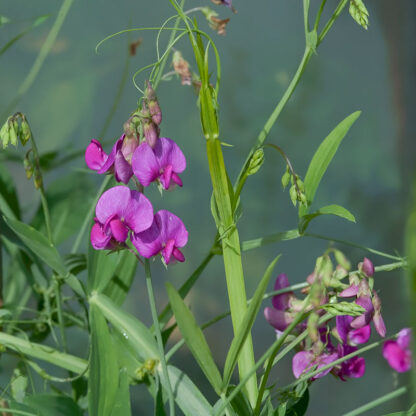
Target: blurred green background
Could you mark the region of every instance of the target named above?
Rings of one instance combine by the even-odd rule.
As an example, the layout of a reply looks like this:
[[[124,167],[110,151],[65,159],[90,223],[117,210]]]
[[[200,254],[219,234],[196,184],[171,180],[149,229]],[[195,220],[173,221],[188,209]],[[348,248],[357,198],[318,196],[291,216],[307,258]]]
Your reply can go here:
[[[284,148],[299,175],[304,175],[313,153],[325,136],[345,117],[357,109],[363,113],[344,141],[318,191],[315,207],[335,203],[345,206],[356,216],[357,225],[335,218],[319,218],[311,226],[310,231],[354,242],[392,253],[396,250],[403,254],[403,228],[407,210],[410,180],[414,168],[415,90],[414,68],[416,61],[414,48],[416,7],[412,0],[366,0],[371,19],[368,32],[355,23],[345,10],[311,61],[301,83],[267,140]],[[84,2],[74,1],[62,28],[35,82],[15,108],[28,116],[41,153],[58,152],[55,161],[87,145],[92,138],[113,142],[121,133],[123,123],[135,108],[139,95],[130,79],[136,70],[155,61],[155,32],[148,31],[119,36],[105,43],[96,55],[95,45],[107,35],[131,27],[157,27],[174,12],[168,1],[106,1]],[[220,52],[223,73],[220,100],[221,139],[235,146],[223,148],[231,179],[235,178],[255,138],[287,86],[301,58],[304,43],[302,5],[300,0],[233,1],[237,14],[206,1],[188,0],[187,9],[205,5],[215,8],[221,17],[231,17],[225,38],[212,33]],[[211,188],[195,93],[174,77],[170,82],[161,82],[158,94],[163,113],[162,134],[178,141],[187,157],[188,167],[182,176],[184,188],[160,197],[156,189],[149,191],[155,210],[163,208],[173,211],[183,219],[191,234],[184,253],[188,261],[165,270],[157,260],[153,266],[159,309],[167,300],[164,283],[171,280],[178,287],[200,262],[211,246],[215,232],[209,204]],[[14,22],[0,27],[0,47],[30,25],[34,17],[47,14],[51,17],[18,41],[0,57],[0,115],[6,110],[33,63],[56,16],[60,3],[50,0],[24,1],[2,1],[0,13]],[[297,213],[279,182],[285,167],[276,153],[267,149],[265,164],[260,172],[249,179],[242,196],[243,215],[239,223],[241,240],[245,240],[297,227]],[[339,415],[390,391],[407,381],[408,375],[395,375],[382,358],[380,349],[366,354],[367,371],[362,379],[343,382],[327,377],[312,384],[308,415]],[[57,203],[53,215],[54,224],[63,223],[62,236],[78,228],[103,178],[86,170],[81,156],[46,173],[45,186],[73,202],[69,211]],[[245,253],[244,260],[247,292],[251,295],[269,262],[277,253],[283,253],[275,272],[286,272],[292,283],[302,282],[313,269],[315,259],[328,246],[328,242],[307,238],[272,245]],[[227,297],[222,262],[219,256],[209,265],[189,297],[190,304],[200,324],[227,309]],[[377,274],[376,286],[380,291],[388,333],[392,333],[409,324],[404,275],[401,271]],[[144,273],[139,270],[125,307],[149,325],[151,320],[144,283]],[[34,213],[38,199],[31,182],[26,180],[22,166],[2,160],[13,172],[27,219]],[[205,331],[217,362],[222,363],[232,337],[231,324],[227,320]],[[141,37],[144,41],[128,64],[128,79],[105,137],[98,136],[113,105],[125,68],[129,42]],[[259,314],[253,333],[256,355],[260,355],[274,339],[274,331]],[[198,384],[204,383],[204,377],[185,348],[176,355],[175,361]],[[143,387],[132,387],[133,414],[151,414],[152,402]],[[70,352],[86,357],[88,340],[75,329],[70,341]],[[293,379],[289,359],[272,374],[279,387]],[[408,398],[402,397],[367,414],[376,415],[406,408]],[[344,250],[354,266],[368,253],[348,247],[336,246]],[[10,364],[3,358],[1,362],[1,387],[7,386]],[[192,62],[190,50],[185,40],[176,47]],[[385,258],[370,256],[376,265],[387,263]],[[328,0],[326,10],[335,8],[337,1]],[[203,384],[204,392],[213,398],[208,386]],[[199,13],[202,27],[210,31]],[[163,34],[162,41],[166,44],[169,34]],[[146,73],[137,80],[143,83]]]

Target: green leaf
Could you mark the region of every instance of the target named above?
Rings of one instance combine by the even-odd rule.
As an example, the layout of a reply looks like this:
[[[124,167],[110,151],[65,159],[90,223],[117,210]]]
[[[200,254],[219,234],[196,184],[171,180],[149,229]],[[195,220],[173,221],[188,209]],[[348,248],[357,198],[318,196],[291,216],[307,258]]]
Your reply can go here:
[[[20,208],[19,203],[12,176],[11,176],[6,168],[2,165],[0,165],[0,212],[4,213],[7,217],[16,218],[20,218]]]
[[[8,226],[9,226],[30,250],[60,275],[64,276],[68,274],[63,261],[54,245],[50,243],[46,237],[34,228],[24,223],[12,218],[3,217]]]
[[[118,387],[118,380],[119,374],[118,363],[116,359],[117,353],[105,319],[99,308],[93,304],[90,306],[91,351],[89,363],[88,406],[90,416],[107,416],[111,415],[115,401]]]
[[[294,228],[293,230],[289,230],[285,232],[281,232],[262,237],[256,239],[244,241],[242,243],[242,251],[246,251],[261,247],[268,244],[295,239],[300,237],[299,230]]]
[[[292,406],[286,410],[285,416],[304,416],[306,413],[308,407],[309,401],[309,391],[307,388],[304,393],[300,399]]]
[[[271,263],[266,270],[257,288],[248,308],[232,342],[229,350],[227,356],[224,369],[223,387],[227,386],[230,380],[241,350],[248,335],[249,335],[262,302],[264,294],[266,290],[274,268],[281,255],[278,255]]]
[[[299,233],[302,234],[305,232],[311,220],[319,216],[324,215],[334,215],[348,220],[355,223],[356,221],[354,216],[345,208],[341,206],[337,205],[329,205],[323,207],[311,214],[307,214],[301,217],[299,228]]]
[[[39,412],[40,415],[45,416],[82,416],[83,412],[73,400],[72,398],[66,396],[53,394],[48,394],[38,394],[25,397],[24,404]]]
[[[202,331],[198,326],[193,315],[173,286],[169,283],[166,284],[169,299],[177,323],[187,345],[209,381],[218,394],[220,392],[222,383],[219,371],[215,363],[208,345]]]
[[[304,182],[307,200],[310,205],[313,201],[320,182],[330,163],[343,139],[351,127],[360,115],[361,111],[358,111],[353,113],[336,126],[334,130],[327,136],[318,148],[313,157],[309,165]],[[304,216],[308,211],[307,207],[301,206],[299,208],[299,217]]]
[[[169,365],[168,368],[169,379],[171,384],[175,400],[178,405],[186,416],[212,416],[213,412],[212,406],[208,402],[192,381],[190,380],[188,376],[176,367]],[[165,388],[167,387],[166,380],[164,379],[162,371],[158,371],[161,381]]]
[[[121,257],[113,276],[103,292],[106,295],[118,306],[122,305],[128,293],[134,278],[137,269],[138,261],[134,254],[133,254],[128,251],[124,251],[121,255]]]
[[[166,413],[164,405],[163,394],[163,390],[161,387],[160,383],[158,383],[157,391],[155,399],[155,405],[154,407],[155,411],[154,415],[157,416],[166,416]]]
[[[113,301],[103,294],[95,293],[89,298],[90,304],[94,304],[99,307],[99,308],[108,321],[124,336],[126,342],[130,344],[134,349],[139,357],[144,361],[149,358],[159,360],[159,355],[158,348],[154,338],[148,328],[140,321],[131,315],[121,310]]]
[[[125,369],[121,369],[119,376],[119,384],[111,416],[127,416],[131,415],[130,392],[129,381],[127,373]]]
[[[49,15],[38,16],[33,22],[32,25],[25,30],[14,37],[5,44],[0,50],[0,56],[16,42],[25,35],[48,19],[51,16]],[[0,26],[5,23],[9,23],[4,21],[4,17],[0,16]]]
[[[13,374],[11,380],[11,387],[12,397],[19,403],[23,402],[24,398],[25,398],[28,384],[28,379],[25,367],[21,361],[18,366],[14,369]]]

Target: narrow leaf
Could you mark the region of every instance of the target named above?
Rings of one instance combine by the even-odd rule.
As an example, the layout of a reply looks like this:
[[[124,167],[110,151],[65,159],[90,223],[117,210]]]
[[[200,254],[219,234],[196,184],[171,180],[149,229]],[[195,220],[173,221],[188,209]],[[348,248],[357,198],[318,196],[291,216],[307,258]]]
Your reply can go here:
[[[181,297],[172,285],[168,283],[166,285],[169,298],[176,321],[187,345],[201,368],[215,390],[219,393],[221,388],[221,376],[212,356],[211,352],[202,331],[198,326],[193,315]]]
[[[298,229],[292,229],[294,230],[289,230],[285,232],[281,232],[262,237],[256,239],[244,241],[242,243],[242,251],[246,251],[261,247],[265,245],[277,242],[290,240],[295,239],[300,237]]]
[[[105,319],[99,308],[93,304],[90,309],[91,343],[91,351],[89,365],[89,381],[88,385],[89,413],[92,416],[110,416],[114,405],[118,387],[118,380],[119,374],[118,363],[115,358],[117,353]]]
[[[127,373],[125,369],[121,369],[119,376],[119,384],[111,416],[131,416],[130,392],[129,385],[129,381]]]
[[[72,398],[66,396],[54,394],[43,394],[38,394],[26,397],[23,403],[36,411],[43,416],[82,416],[83,412],[75,402]]]
[[[257,288],[248,308],[232,342],[225,363],[223,387],[227,386],[230,380],[240,353],[245,341],[251,330],[260,307],[271,276],[274,268],[280,256],[279,254],[271,263],[266,270]]]
[[[59,275],[64,276],[68,273],[66,269],[63,261],[54,245],[50,243],[46,237],[32,227],[15,219],[3,217],[8,226],[18,235],[26,246],[31,250],[41,259],[59,274]]]
[[[213,412],[212,407],[188,376],[176,367],[169,365],[168,368],[169,379],[171,384],[175,400],[175,401],[181,409],[185,416],[212,416]],[[163,386],[166,388],[168,382],[164,379],[162,371],[159,371],[159,375]]]
[[[309,225],[310,221],[319,216],[324,215],[334,215],[348,220],[355,223],[356,221],[354,216],[345,208],[341,206],[337,205],[329,205],[319,209],[319,210],[311,214],[307,214],[302,217],[300,222],[299,229],[299,233],[302,234],[304,233]]]
[[[147,327],[137,319],[131,315],[123,311],[106,296],[95,292],[90,299],[90,304],[94,304],[99,307],[99,308],[108,321],[123,335],[126,341],[132,345],[139,357],[144,361],[149,358],[152,359],[159,359],[159,354],[157,345],[154,338]]]
[[[334,130],[325,138],[315,153],[310,163],[305,178],[304,183],[308,204],[312,203],[320,182],[330,163],[343,139],[351,127],[360,115],[361,111],[358,111],[353,113],[336,126]],[[299,213],[299,217],[303,216],[307,213],[308,209],[300,204]]]

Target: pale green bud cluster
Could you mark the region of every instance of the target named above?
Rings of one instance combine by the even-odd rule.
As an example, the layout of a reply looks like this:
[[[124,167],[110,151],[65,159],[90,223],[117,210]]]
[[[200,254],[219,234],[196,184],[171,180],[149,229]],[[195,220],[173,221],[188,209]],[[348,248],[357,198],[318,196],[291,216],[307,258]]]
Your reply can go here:
[[[145,377],[149,375],[153,375],[156,368],[159,363],[159,360],[153,359],[147,359],[142,366],[136,369],[135,373],[138,381],[142,381]]]
[[[362,0],[352,0],[350,1],[349,12],[350,14],[355,21],[366,30],[368,29],[368,21],[369,13],[367,9]]]
[[[289,194],[292,202],[295,207],[296,207],[298,201],[301,205],[307,206],[308,205],[303,181],[302,181],[297,174],[294,179],[293,175],[289,175],[292,185],[289,191]],[[283,183],[283,177],[282,179],[282,185]]]
[[[4,149],[10,144],[17,147],[19,139],[23,146],[24,146],[31,137],[31,132],[28,124],[24,115],[20,113],[16,113],[15,115],[9,117],[3,125],[0,130],[0,141]]]
[[[363,307],[359,305],[354,302],[347,302],[344,301],[336,303],[323,305],[320,307],[325,310],[331,314],[331,315],[338,316],[348,315],[353,316],[358,316],[362,315],[365,311]]]
[[[259,169],[260,169],[264,162],[264,153],[263,148],[258,148],[254,153],[250,161],[247,171],[247,176],[253,175],[253,174],[257,173]]]

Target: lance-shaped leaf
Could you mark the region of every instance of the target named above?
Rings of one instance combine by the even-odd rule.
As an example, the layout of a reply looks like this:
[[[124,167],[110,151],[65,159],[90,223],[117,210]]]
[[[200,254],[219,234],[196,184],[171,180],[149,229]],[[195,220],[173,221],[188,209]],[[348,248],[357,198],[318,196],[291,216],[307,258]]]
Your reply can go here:
[[[105,317],[124,337],[126,342],[130,344],[135,350],[140,358],[144,361],[149,358],[159,360],[159,355],[158,348],[154,338],[147,327],[141,322],[133,316],[123,311],[106,296],[99,293],[95,293],[89,298],[90,304],[96,305],[101,311]]]
[[[274,268],[280,256],[279,254],[271,263],[266,270],[258,286],[247,310],[236,334],[233,340],[226,359],[224,371],[224,376],[223,387],[227,386],[230,380],[240,353],[245,341],[251,330],[260,307],[271,276]]]
[[[305,177],[304,184],[306,193],[306,197],[309,205],[313,202],[315,194],[318,188],[320,182],[330,163],[343,139],[346,135],[350,128],[361,114],[362,113],[359,111],[353,113],[336,126],[334,130],[327,136],[318,148],[313,157],[310,163]],[[299,217],[304,216],[308,211],[307,207],[300,205],[299,208]]]
[[[130,416],[131,414],[130,394],[129,385],[129,380],[127,372],[125,369],[121,369],[119,375],[119,384],[111,416]]]
[[[212,354],[202,331],[197,324],[193,315],[179,294],[171,284],[167,283],[166,285],[169,298],[175,318],[185,341],[190,350],[209,381],[218,394],[220,393],[221,385],[221,376],[212,356]]]
[[[311,220],[319,216],[324,215],[334,215],[348,220],[355,223],[355,217],[345,208],[341,206],[337,205],[330,205],[321,208],[317,211],[311,214],[307,214],[302,217],[299,226],[299,233],[302,234],[305,232]]]
[[[92,416],[110,416],[114,405],[118,387],[118,381],[119,373],[118,362],[115,358],[117,353],[105,319],[99,308],[93,304],[90,309],[91,345],[91,351],[89,365],[89,377],[88,388],[89,414]]]

